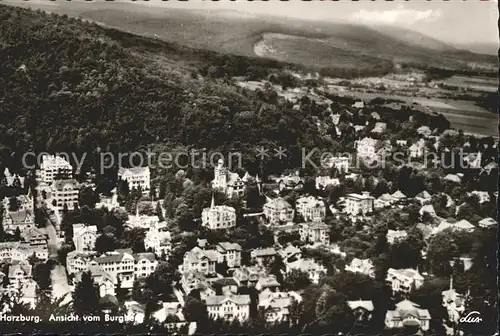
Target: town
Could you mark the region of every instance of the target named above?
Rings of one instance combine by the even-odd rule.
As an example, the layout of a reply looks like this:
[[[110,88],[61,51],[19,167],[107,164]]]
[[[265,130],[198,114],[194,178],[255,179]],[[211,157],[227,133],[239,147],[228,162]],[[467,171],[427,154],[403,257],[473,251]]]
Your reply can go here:
[[[49,292],[63,304],[72,302],[75,309],[89,313],[90,308],[139,324],[152,319],[193,333],[205,319],[243,323],[261,318],[265,325],[300,324],[307,330],[323,323],[324,318],[341,319],[338,330],[397,330],[408,326],[419,332],[438,331],[453,335],[468,327],[459,320],[469,312],[493,305],[495,299],[482,289],[487,278],[480,277],[495,267],[496,207],[496,142],[448,130],[437,136],[436,131],[410,120],[404,126],[411,135],[407,140],[386,138],[387,125],[378,112],[364,113],[366,106],[360,102],[330,111],[333,128],[342,120],[366,136],[356,139],[354,157],[329,156],[311,176],[308,169],[301,169],[276,176],[231,172],[222,159],[214,163],[206,183],[180,169],[164,180],[150,167],[118,168],[115,184],[104,193],[98,193],[95,174],[76,175],[74,167],[61,156],[45,155],[33,176],[12,175],[7,167],[2,177],[4,194],[0,250],[3,312],[8,312],[19,302],[35,308],[41,292]],[[424,165],[424,156],[444,157],[460,147],[465,165],[446,169]],[[404,154],[411,163],[397,168],[390,160],[395,152]],[[374,168],[358,163],[372,162],[383,157],[389,159]],[[354,124],[355,119],[365,119],[367,123]]]

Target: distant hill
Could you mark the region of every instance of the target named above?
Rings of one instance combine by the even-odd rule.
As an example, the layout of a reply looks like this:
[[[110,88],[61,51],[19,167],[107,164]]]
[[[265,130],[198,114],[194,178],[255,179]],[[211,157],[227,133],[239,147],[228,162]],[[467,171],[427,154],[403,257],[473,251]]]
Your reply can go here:
[[[213,11],[189,10],[144,6],[122,3],[118,5],[111,3],[97,3],[59,2],[57,6],[52,5],[41,8],[99,22],[112,27],[135,33],[185,45],[194,48],[247,56],[260,56],[308,66],[358,68],[375,67],[388,61],[440,67],[462,68],[473,62],[485,63],[496,67],[496,58],[489,55],[480,55],[460,49],[417,32],[405,29],[384,26],[370,27],[345,23],[335,23],[290,19],[279,17],[258,17],[233,11]],[[42,5],[29,4],[25,5],[37,8]]]

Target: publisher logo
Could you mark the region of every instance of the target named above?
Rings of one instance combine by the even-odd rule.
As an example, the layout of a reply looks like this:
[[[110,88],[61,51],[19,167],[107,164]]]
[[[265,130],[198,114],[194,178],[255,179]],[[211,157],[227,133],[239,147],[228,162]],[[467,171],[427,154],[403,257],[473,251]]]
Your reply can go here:
[[[482,322],[482,318],[480,317],[480,313],[477,311],[472,311],[465,316],[460,318],[460,323],[477,323],[475,324]]]

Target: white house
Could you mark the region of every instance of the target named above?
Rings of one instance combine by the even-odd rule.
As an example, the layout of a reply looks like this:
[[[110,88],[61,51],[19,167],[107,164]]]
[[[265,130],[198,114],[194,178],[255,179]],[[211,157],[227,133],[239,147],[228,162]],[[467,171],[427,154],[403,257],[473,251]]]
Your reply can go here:
[[[323,201],[319,200],[312,196],[308,196],[306,197],[302,197],[296,200],[296,209],[297,213],[301,215],[305,221],[321,221],[325,219],[326,213],[326,209],[325,205]]]
[[[263,211],[265,216],[271,224],[278,224],[281,222],[292,222],[294,217],[294,211],[291,205],[282,198],[280,196],[279,198],[273,199],[267,198],[267,202],[263,205]]]
[[[351,272],[355,273],[359,273],[367,275],[373,278],[375,277],[374,266],[371,260],[369,259],[362,259],[354,258],[351,262],[351,263],[345,266],[345,270]]]
[[[217,295],[215,296],[207,297],[205,300],[209,317],[213,319],[221,318],[225,320],[230,321],[236,319],[240,321],[244,321],[248,320],[250,311],[250,295]]]
[[[149,167],[142,167],[126,168],[120,167],[118,174],[119,179],[126,181],[128,185],[130,190],[134,189],[138,189],[140,186],[142,193],[147,193],[150,189],[150,171]]]
[[[326,268],[322,265],[319,264],[312,259],[302,259],[286,264],[286,273],[288,274],[294,270],[299,270],[308,274],[309,278],[311,282],[317,284],[322,276],[326,274]]]
[[[416,142],[409,147],[409,156],[412,158],[420,158],[424,156],[426,147],[424,139],[420,139],[420,140]]]
[[[51,190],[55,203],[55,208],[59,211],[63,211],[65,204],[68,210],[73,210],[78,203],[78,197],[79,193],[80,185],[76,180],[71,179],[69,180],[55,180],[51,186]]]
[[[144,241],[145,250],[151,249],[156,255],[160,257],[164,254],[167,259],[167,261],[172,249],[172,242],[171,235],[169,231],[160,231],[157,225],[152,225],[146,234]]]
[[[67,178],[72,178],[72,167],[67,160],[60,156],[47,155],[42,156],[42,161],[40,165],[40,174],[41,180],[45,183],[50,184],[54,181],[54,177],[61,174]]]
[[[212,188],[220,190],[226,194],[228,198],[233,198],[242,196],[244,193],[246,184],[238,174],[229,172],[227,168],[224,167],[224,162],[221,158],[217,164],[214,168],[214,178],[212,182]]]
[[[73,224],[73,241],[75,248],[77,252],[90,251],[94,250],[97,237],[97,226],[93,225],[87,226],[84,224]]]
[[[225,229],[236,226],[236,213],[234,208],[229,206],[223,205],[215,206],[215,202],[212,196],[211,207],[202,209],[202,225],[210,229]]]
[[[368,192],[364,192],[361,194],[355,194],[357,193],[348,194],[345,199],[345,206],[344,211],[349,214],[354,216],[361,215],[365,215],[373,212],[374,206],[374,197],[370,196]]]
[[[409,269],[396,269],[390,268],[387,272],[386,282],[391,286],[393,292],[397,292],[410,293],[413,289],[417,289],[421,287],[424,283],[424,279],[417,270],[408,268]]]
[[[222,242],[216,245],[215,249],[219,254],[219,258],[218,262],[225,260],[230,268],[239,267],[241,264],[241,252],[242,248],[238,243]]]
[[[300,224],[299,234],[302,241],[315,244],[316,243],[326,245],[330,245],[329,226],[322,222],[309,222]]]
[[[376,155],[376,146],[378,141],[374,139],[369,137],[365,137],[365,138],[356,141],[356,149],[359,156],[366,157],[372,157]]]
[[[401,328],[405,326],[419,326],[422,331],[427,331],[429,328],[429,324],[431,317],[427,309],[421,309],[419,305],[408,300],[404,300],[396,304],[395,310],[389,310],[386,312],[385,323],[386,327],[390,329],[397,328]]]
[[[302,300],[301,296],[295,292],[273,292],[269,290],[263,290],[259,295],[259,308],[264,309],[266,321],[269,323],[274,323],[278,322],[289,321],[290,313],[289,309],[294,302],[301,302]]]

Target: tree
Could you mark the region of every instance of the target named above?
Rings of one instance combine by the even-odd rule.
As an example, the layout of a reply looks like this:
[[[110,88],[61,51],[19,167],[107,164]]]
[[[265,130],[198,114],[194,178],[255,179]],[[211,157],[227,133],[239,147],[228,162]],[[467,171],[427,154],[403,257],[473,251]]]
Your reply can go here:
[[[155,212],[158,217],[160,222],[163,222],[165,219],[163,215],[163,211],[161,207],[160,202],[158,202],[157,201],[156,206]]]
[[[192,322],[196,322],[201,325],[208,321],[208,313],[206,305],[203,301],[198,300],[192,297],[188,296],[182,311],[186,321]]]
[[[19,228],[20,227],[16,227],[16,229],[14,235],[14,240],[17,241],[21,241],[21,232]]]
[[[76,314],[81,316],[86,315],[96,315],[98,311],[99,303],[99,293],[97,285],[95,284],[93,280],[90,272],[84,272],[81,276],[81,280],[75,287],[73,295],[73,303],[74,309]]]
[[[285,282],[285,287],[290,290],[294,290],[294,291],[303,289],[310,285],[312,283],[311,282],[307,273],[300,270],[295,269],[293,270],[287,274]]]
[[[95,250],[99,253],[101,254],[106,252],[115,250],[117,247],[117,243],[116,238],[113,234],[108,233],[98,236],[95,242]]]
[[[173,200],[174,196],[173,193],[169,192],[167,192],[165,196],[164,203],[163,205],[166,210],[166,214],[165,214],[167,218],[173,218]]]
[[[93,189],[89,186],[84,186],[86,187],[81,188],[79,192],[78,201],[80,207],[87,205],[90,208],[94,208],[96,203],[99,202],[99,197]]]

